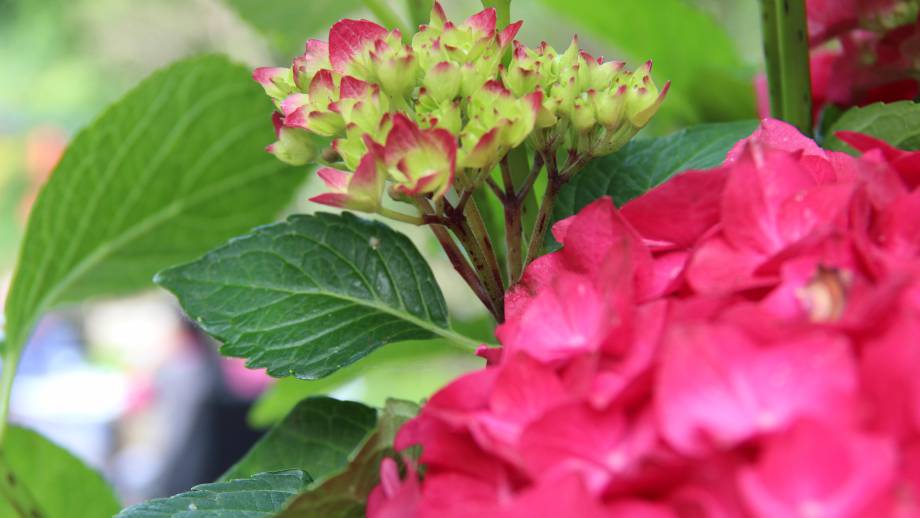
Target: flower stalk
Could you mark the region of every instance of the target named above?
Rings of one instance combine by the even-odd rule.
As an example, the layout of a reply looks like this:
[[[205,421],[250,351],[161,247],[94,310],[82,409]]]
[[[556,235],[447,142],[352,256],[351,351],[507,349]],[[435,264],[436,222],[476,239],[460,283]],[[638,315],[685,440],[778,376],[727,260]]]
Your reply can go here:
[[[791,123],[806,135],[812,134],[812,99],[809,54],[809,43],[805,0],[761,0],[764,55],[767,66],[767,74],[771,111],[773,116]]]

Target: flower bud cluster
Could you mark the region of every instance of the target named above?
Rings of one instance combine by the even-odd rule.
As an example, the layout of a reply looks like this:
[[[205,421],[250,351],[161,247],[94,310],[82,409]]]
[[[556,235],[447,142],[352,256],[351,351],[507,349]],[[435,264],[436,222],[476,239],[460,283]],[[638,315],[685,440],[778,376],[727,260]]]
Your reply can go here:
[[[398,30],[388,30],[367,20],[341,20],[331,28],[327,42],[311,40],[289,68],[258,68],[253,75],[278,108],[274,118],[277,141],[267,148],[281,160],[298,166],[318,161],[330,165],[318,172],[331,191],[313,201],[360,211],[380,212],[385,192],[395,197],[442,197],[459,178],[464,188],[473,187],[511,150],[528,142],[540,152],[549,153],[563,147],[585,159],[619,150],[655,114],[667,88],[659,93],[650,76],[650,62],[632,73],[620,62],[605,62],[582,51],[576,41],[561,55],[544,43],[533,51],[514,40],[522,22],[498,30],[495,9],[486,9],[457,24],[448,20],[440,3],[434,2],[430,22],[409,40]],[[511,63],[504,65],[513,44]]]
[[[609,154],[619,149],[647,124],[665,98],[669,83],[660,91],[651,79],[652,62],[647,62],[636,71],[628,71],[622,61],[605,61],[581,50],[576,37],[562,55],[544,42],[535,49],[529,49],[516,42],[511,65],[502,71],[503,81],[513,93],[518,94],[535,88],[545,94],[538,114],[537,131],[534,138],[538,146],[552,146],[557,143],[562,142],[577,153],[594,157]]]

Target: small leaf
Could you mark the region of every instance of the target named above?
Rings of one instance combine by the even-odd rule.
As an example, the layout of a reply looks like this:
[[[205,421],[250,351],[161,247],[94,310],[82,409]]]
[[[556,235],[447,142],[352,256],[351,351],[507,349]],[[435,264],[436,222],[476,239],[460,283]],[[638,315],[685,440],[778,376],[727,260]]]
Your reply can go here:
[[[248,358],[248,367],[267,368],[269,375],[319,379],[365,356],[378,347],[392,342],[441,336],[464,340],[448,329],[447,305],[427,263],[407,238],[378,222],[365,221],[349,213],[338,215],[323,213],[310,216],[292,216],[287,222],[265,226],[214,251],[194,263],[167,270],[158,276],[157,282],[177,295],[184,309],[205,331],[223,341],[222,354]]]
[[[195,486],[191,491],[168,498],[152,500],[123,510],[116,518],[265,518],[274,517],[291,498],[300,493],[311,481],[310,477],[302,471],[291,470],[275,473],[261,473],[250,478]],[[70,515],[74,516],[104,516],[102,515]]]
[[[308,492],[303,493],[289,503],[286,509],[279,514],[279,518],[298,518],[309,516],[328,518],[359,518],[364,516],[366,501],[371,491],[379,482],[380,465],[383,459],[394,454],[392,446],[397,432],[404,423],[418,413],[418,405],[402,401],[390,400],[382,412],[376,432],[367,440],[348,465],[338,474],[317,481]]]
[[[322,40],[330,26],[339,19],[344,18],[362,6],[362,0],[270,0],[224,0],[244,20],[266,36],[273,46],[286,55],[292,56],[303,52],[306,39],[322,34]]]
[[[5,432],[0,461],[0,517],[38,516],[45,518],[98,517],[111,516],[119,510],[120,506],[111,488],[101,476],[67,451],[32,430],[10,425]]]
[[[554,222],[574,214],[599,197],[609,195],[618,206],[662,183],[678,172],[693,169],[705,169],[719,165],[736,142],[750,135],[757,126],[757,121],[742,121],[738,122],[700,125],[685,129],[665,137],[634,140],[617,153],[595,160],[563,187],[558,196],[554,210]]]
[[[271,107],[245,67],[231,63],[222,57],[208,56],[184,60],[150,76],[74,138],[36,202],[24,237],[17,270],[5,305],[7,341],[14,354],[22,347],[41,313],[59,304],[101,295],[119,294],[150,287],[153,273],[170,265],[186,262],[238,233],[272,220],[291,199],[304,174],[286,167],[262,149],[274,138],[268,118]]]
[[[222,480],[244,478],[261,472],[300,469],[318,479],[338,470],[347,464],[352,453],[375,428],[377,420],[377,410],[360,404],[321,397],[302,400],[284,420],[263,436],[241,460],[222,476]]]
[[[842,115],[833,125],[827,136],[825,147],[831,150],[853,152],[852,148],[836,138],[835,133],[839,131],[852,131],[867,134],[883,140],[895,147],[910,150],[920,149],[920,104],[909,101],[902,101],[891,103],[878,103],[863,107],[852,108]]]

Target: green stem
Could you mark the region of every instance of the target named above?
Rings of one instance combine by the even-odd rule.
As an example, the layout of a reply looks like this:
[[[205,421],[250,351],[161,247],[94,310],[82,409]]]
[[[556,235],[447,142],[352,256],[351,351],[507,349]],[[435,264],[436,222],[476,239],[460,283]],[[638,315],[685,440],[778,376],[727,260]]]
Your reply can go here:
[[[504,283],[502,277],[502,272],[491,240],[477,203],[474,197],[468,202],[464,211],[466,218],[464,223],[465,231],[469,232],[475,246],[471,252],[479,254],[479,259],[484,262],[481,276],[486,287],[492,296],[494,304],[498,306],[500,315],[499,322],[503,321],[503,313]]]
[[[421,217],[416,215],[410,215],[384,207],[378,208],[378,214],[379,214],[390,219],[418,226],[425,224],[425,220]]]
[[[407,0],[407,5],[410,16],[410,20],[413,25],[413,33],[421,25],[428,23],[434,0]]]
[[[809,41],[805,5],[805,0],[761,0],[764,50],[770,96],[771,112],[773,116],[791,123],[808,136],[812,133],[812,99],[809,54]]]
[[[497,308],[495,308],[491,297],[474,269],[467,260],[449,233],[446,227],[441,225],[431,225],[430,227],[438,240],[455,270],[467,284],[491,314],[497,319],[499,314]],[[422,213],[428,215],[435,215],[435,210],[426,199],[417,199],[416,203]]]
[[[507,249],[506,257],[509,285],[513,284],[520,278],[523,266],[522,261],[522,237],[521,204],[516,194],[516,189],[509,158],[507,156],[501,160],[502,175],[504,184],[504,191],[501,198],[504,209],[506,247]]]
[[[406,39],[413,34],[410,30],[392,8],[385,0],[363,0],[364,4],[383,25],[389,28],[398,28]]]
[[[11,342],[7,342],[4,347],[2,370],[0,373],[0,444],[3,444],[3,440],[8,423],[10,401],[15,375],[19,360],[20,352]]]
[[[536,259],[542,254],[546,231],[548,230],[553,210],[555,199],[558,192],[562,185],[559,175],[556,157],[554,152],[550,151],[545,157],[546,166],[548,173],[548,183],[546,189],[529,243],[527,256],[524,265],[525,267]]]
[[[523,231],[527,236],[532,232],[539,207],[537,201],[536,195],[532,188],[542,168],[543,163],[542,156],[536,152],[531,166],[526,148],[523,145],[511,150],[508,156],[512,178],[517,189],[514,195],[518,197],[520,205]]]

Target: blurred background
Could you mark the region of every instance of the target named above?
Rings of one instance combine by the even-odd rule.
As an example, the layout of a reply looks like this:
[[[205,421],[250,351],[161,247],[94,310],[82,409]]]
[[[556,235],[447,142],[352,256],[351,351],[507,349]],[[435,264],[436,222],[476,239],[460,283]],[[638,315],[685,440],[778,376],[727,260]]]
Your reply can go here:
[[[310,382],[289,379],[275,381],[237,361],[219,357],[215,345],[182,318],[173,299],[164,292],[152,290],[134,298],[96,301],[51,314],[41,323],[25,353],[13,391],[12,420],[39,431],[102,472],[114,484],[124,504],[180,492],[198,483],[214,480],[249,448],[265,428],[281,418],[303,396],[322,393],[378,405],[389,395],[419,401],[456,375],[481,366],[477,359],[458,355],[436,341],[390,345],[325,380]],[[308,37],[324,38],[327,27],[340,17],[372,17],[359,0],[0,0],[0,307],[3,300],[32,202],[72,136],[147,74],[179,58],[205,52],[222,52],[249,66],[287,65]],[[583,46],[596,55],[627,59],[633,67],[649,58],[656,60],[655,81],[674,80],[672,94],[647,134],[662,134],[694,123],[754,117],[752,78],[761,66],[757,1],[749,0],[513,0],[512,18],[526,20],[519,39],[531,46],[543,39],[562,50],[576,32]],[[414,236],[420,249],[431,258],[458,329],[486,341],[491,337],[490,323],[424,232]],[[453,19],[460,19],[482,8],[473,0],[442,0]],[[307,213],[312,208],[298,202],[290,211]],[[405,0],[390,0],[400,12]],[[296,199],[305,201],[311,185]]]

